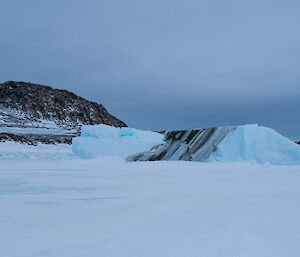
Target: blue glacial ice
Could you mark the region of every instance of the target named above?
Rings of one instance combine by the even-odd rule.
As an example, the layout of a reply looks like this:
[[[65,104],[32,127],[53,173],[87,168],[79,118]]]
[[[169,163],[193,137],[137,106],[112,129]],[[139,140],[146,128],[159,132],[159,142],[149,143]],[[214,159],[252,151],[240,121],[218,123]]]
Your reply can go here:
[[[239,126],[234,130],[230,132],[218,146],[216,150],[212,154],[209,159],[211,161],[220,161],[224,162],[239,161],[246,161],[260,163],[267,163],[277,165],[300,165],[300,147],[296,144],[278,133],[273,129],[253,124],[249,125]]]
[[[223,162],[246,162],[266,163],[277,165],[300,165],[300,146],[281,135],[272,129],[260,126],[255,124],[233,127],[225,127],[179,131],[167,131],[163,134],[150,131],[139,130],[132,128],[116,128],[105,125],[85,126],[82,127],[81,136],[73,139],[72,149],[74,154],[81,158],[89,159],[99,156],[116,156],[124,158],[130,161],[141,161],[178,160],[208,162],[216,161]]]
[[[100,124],[102,125],[93,125],[83,126],[81,130],[81,136],[73,139],[72,146],[72,150],[75,155],[81,158],[87,159],[92,158],[99,156],[118,156],[124,158],[132,154],[149,150],[155,145],[162,143],[163,139],[163,135],[159,133],[148,131],[139,130],[132,128],[117,128]]]

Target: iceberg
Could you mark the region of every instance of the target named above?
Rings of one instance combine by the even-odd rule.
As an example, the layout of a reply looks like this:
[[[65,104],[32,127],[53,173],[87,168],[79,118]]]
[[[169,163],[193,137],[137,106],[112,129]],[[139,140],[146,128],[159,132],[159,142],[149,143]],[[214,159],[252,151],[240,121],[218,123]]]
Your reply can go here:
[[[72,144],[72,150],[74,154],[80,158],[87,159],[94,158],[98,156],[116,156],[124,158],[134,153],[143,152],[148,150],[155,145],[163,143],[163,134],[158,133],[150,131],[138,130],[133,128],[129,128],[125,127],[119,128],[101,124],[102,125],[92,125],[82,126],[81,131],[81,136],[73,139]]]
[[[185,161],[210,162],[255,162],[260,164],[287,165],[300,165],[300,146],[279,134],[273,129],[253,124],[252,125],[234,126],[201,129],[174,131],[167,131],[160,133],[149,131],[138,130],[133,128],[117,128],[105,125],[82,126],[81,136],[73,139],[72,148],[74,154],[79,157],[85,159],[94,158],[98,156],[117,156],[125,159],[128,161],[176,161],[180,160]]]
[[[223,162],[254,162],[262,164],[267,163],[275,165],[300,165],[300,146],[284,137],[272,129],[254,124],[251,125],[233,126],[213,128],[200,129],[176,131],[166,131],[164,134],[164,143],[156,146],[149,151],[129,156],[126,160],[133,161],[156,161],[163,160],[168,161],[175,160],[205,162],[212,162],[216,161]]]
[[[239,126],[228,134],[211,155],[208,161],[220,161],[224,162],[241,161],[246,161],[260,163],[267,163],[275,165],[296,165],[300,164],[300,146],[284,137],[271,128],[260,126],[256,124]]]

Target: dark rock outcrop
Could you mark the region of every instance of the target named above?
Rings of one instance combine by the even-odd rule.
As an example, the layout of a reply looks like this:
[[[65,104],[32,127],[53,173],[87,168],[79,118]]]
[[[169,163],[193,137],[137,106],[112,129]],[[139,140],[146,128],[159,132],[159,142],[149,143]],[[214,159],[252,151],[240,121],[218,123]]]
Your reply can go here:
[[[22,82],[8,81],[0,85],[0,110],[5,109],[14,110],[20,113],[24,117],[34,119],[41,119],[54,121],[59,124],[64,124],[70,126],[75,126],[85,124],[93,125],[96,124],[104,124],[119,127],[124,127],[126,124],[112,115],[100,104],[89,101],[66,90],[55,89],[48,86],[46,86]]]
[[[81,126],[86,125],[104,124],[117,127],[123,127],[127,126],[125,123],[112,115],[100,104],[89,101],[70,92],[65,90],[56,89],[46,86],[22,82],[8,81],[0,85],[0,141],[13,141],[30,144],[35,144],[39,142],[48,144],[53,143],[71,143],[73,137],[79,135]]]

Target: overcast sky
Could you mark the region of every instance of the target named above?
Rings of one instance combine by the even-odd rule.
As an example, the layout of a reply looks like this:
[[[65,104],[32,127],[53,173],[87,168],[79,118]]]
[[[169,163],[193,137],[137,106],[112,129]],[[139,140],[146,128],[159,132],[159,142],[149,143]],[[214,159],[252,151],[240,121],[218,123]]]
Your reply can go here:
[[[0,33],[0,81],[13,80],[34,82],[67,89],[91,100],[102,103],[110,112],[123,120],[130,126],[149,129],[172,129],[253,123],[257,123],[272,127],[293,139],[300,138],[300,0],[269,1],[259,0],[133,0],[43,0],[0,0]]]

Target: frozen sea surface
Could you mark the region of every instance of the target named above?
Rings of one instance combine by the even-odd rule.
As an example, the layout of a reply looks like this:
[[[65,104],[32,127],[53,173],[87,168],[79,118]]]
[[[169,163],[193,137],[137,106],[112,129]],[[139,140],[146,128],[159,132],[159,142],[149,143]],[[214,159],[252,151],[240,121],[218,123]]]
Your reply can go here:
[[[0,160],[0,257],[93,257],[97,256],[110,257],[191,257],[195,256],[216,257],[300,257],[300,251],[300,186],[300,166],[275,166],[234,163],[162,162],[141,162],[127,163],[122,159],[110,157],[87,160],[54,158],[69,154],[70,148],[59,146],[40,146],[40,150],[30,146],[12,145],[11,152],[31,152],[36,158]],[[8,144],[0,142],[0,150],[4,152]],[[54,154],[51,158],[47,159],[47,153]],[[36,155],[39,150],[41,155]]]
[[[10,160],[14,162],[19,162],[33,160],[64,160],[72,159],[77,158],[73,154],[69,145],[65,144],[59,144],[55,145],[51,144],[40,144],[36,146],[30,146],[26,144],[21,144],[13,142],[8,141],[6,142],[0,142],[0,160],[1,164],[4,160]]]

